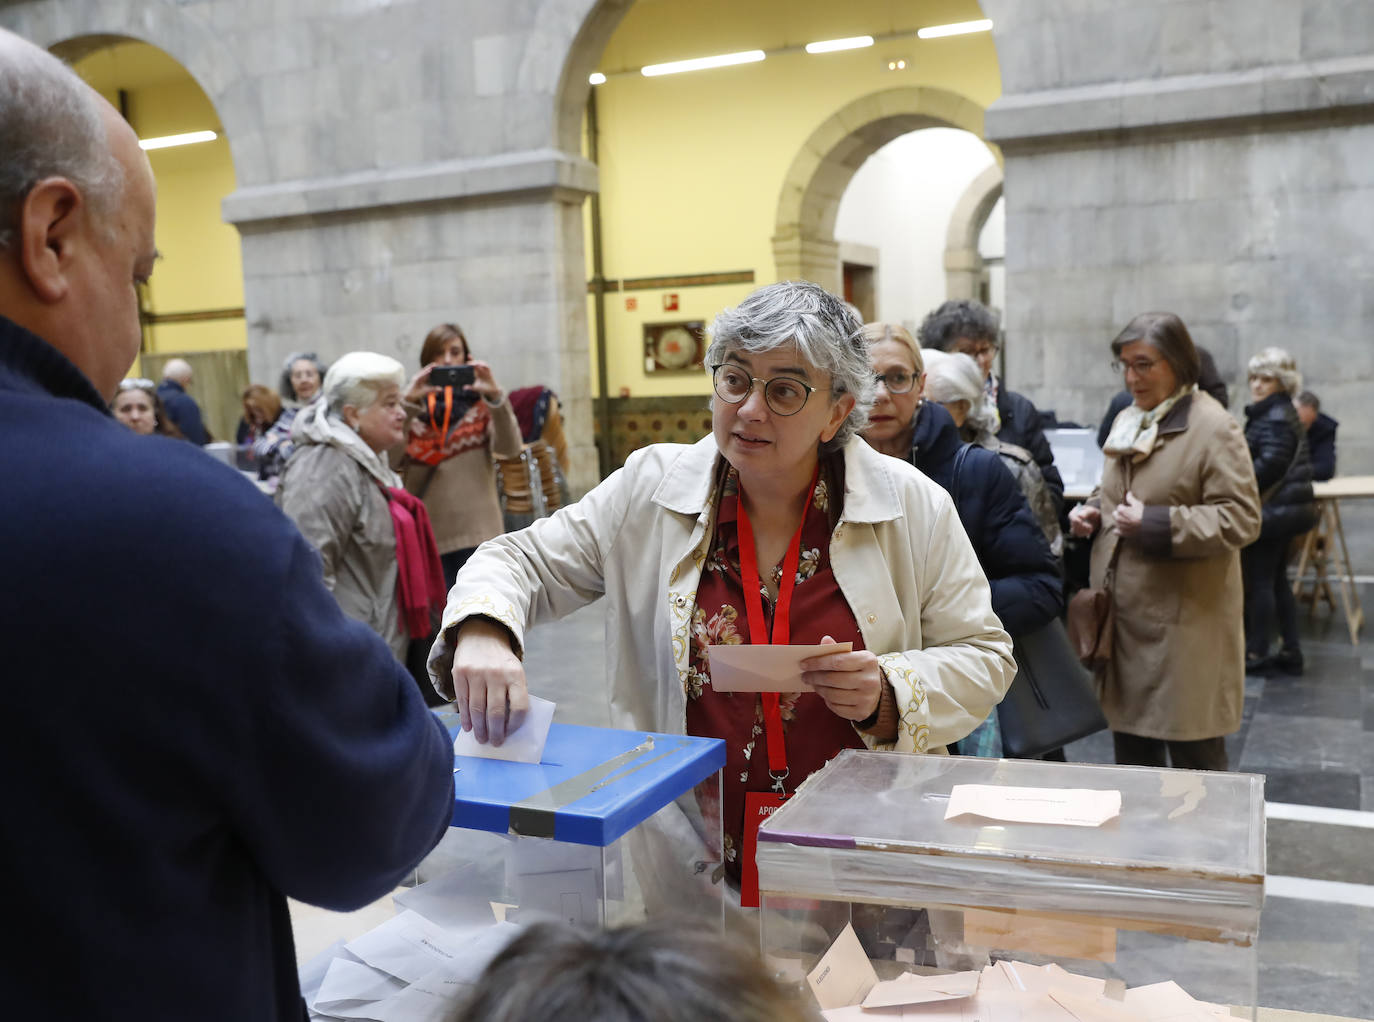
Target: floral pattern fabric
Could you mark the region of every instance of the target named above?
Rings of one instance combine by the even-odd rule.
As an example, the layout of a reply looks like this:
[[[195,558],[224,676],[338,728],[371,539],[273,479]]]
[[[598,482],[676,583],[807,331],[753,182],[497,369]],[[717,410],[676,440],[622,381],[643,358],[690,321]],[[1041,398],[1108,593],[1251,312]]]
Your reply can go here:
[[[768,636],[750,636],[739,557],[738,480],[732,468],[722,485],[715,529],[696,594],[696,605],[692,613],[690,658],[686,685],[688,734],[725,739],[727,758],[723,781],[723,822],[727,873],[738,883],[746,791],[771,791],[761,699],[757,693],[717,692],[711,687],[707,646],[769,642]],[[795,644],[817,643],[826,635],[863,649],[859,627],[832,574],[828,544],[839,514],[829,495],[844,489],[824,467],[802,525],[801,551],[790,615],[790,641]],[[818,694],[784,692],[780,701],[789,771],[785,784],[789,793],[842,749],[866,747],[850,722],[832,713]],[[773,604],[765,589],[763,603],[766,626],[771,635]],[[781,576],[781,562],[771,568],[775,585]],[[704,813],[717,808],[702,803]]]

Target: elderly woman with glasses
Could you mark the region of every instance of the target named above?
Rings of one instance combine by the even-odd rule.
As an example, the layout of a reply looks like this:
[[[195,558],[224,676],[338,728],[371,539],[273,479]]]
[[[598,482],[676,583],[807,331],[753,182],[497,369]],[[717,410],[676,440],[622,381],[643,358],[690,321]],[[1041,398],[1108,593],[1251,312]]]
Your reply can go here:
[[[723,738],[727,745],[723,811],[727,877],[740,884],[749,795],[789,792],[843,748],[933,752],[969,734],[999,700],[1014,672],[1009,639],[992,611],[988,586],[947,494],[910,466],[874,453],[858,436],[872,401],[873,376],[859,322],[841,301],[810,282],[785,282],[764,287],[715,319],[708,355],[714,389],[712,434],[692,446],[661,444],[642,449],[581,501],[522,531],[484,543],[457,578],[430,663],[437,685],[457,699],[464,728],[496,743],[523,719],[528,697],[520,659],[526,628],[605,596],[612,722],[618,727]],[[801,664],[807,691],[782,695],[717,691],[712,684],[709,645],[851,642],[854,650],[810,657]],[[685,829],[659,844],[681,871],[695,842]],[[721,820],[721,806],[701,805],[707,821]],[[653,868],[662,896],[671,885],[666,872]]]
[[[1243,594],[1239,550],[1256,539],[1260,528],[1259,496],[1245,438],[1236,422],[1217,401],[1197,388],[1200,360],[1186,326],[1172,313],[1146,313],[1136,317],[1111,343],[1115,369],[1121,372],[1134,401],[1116,416],[1104,448],[1106,463],[1099,489],[1068,516],[1074,536],[1092,537],[1091,585],[1109,590],[1115,609],[1110,661],[1097,673],[1098,690],[1113,735],[1117,763],[1225,770],[1228,764],[1224,736],[1240,729],[1244,688]]]
[[[994,451],[964,442],[957,427],[969,411],[954,404],[959,421],[937,401],[923,399],[927,384],[925,356],[907,330],[900,325],[878,322],[864,326],[877,387],[870,423],[862,435],[876,450],[912,464],[951,494],[959,517],[991,586],[992,607],[1013,640],[1042,627],[1057,617],[1062,608],[1062,590],[1057,561],[1017,481]],[[994,713],[958,748],[963,754],[1002,756],[998,718]],[[967,396],[981,409],[981,376],[969,356],[930,352],[932,359],[962,360],[973,375],[973,392]]]

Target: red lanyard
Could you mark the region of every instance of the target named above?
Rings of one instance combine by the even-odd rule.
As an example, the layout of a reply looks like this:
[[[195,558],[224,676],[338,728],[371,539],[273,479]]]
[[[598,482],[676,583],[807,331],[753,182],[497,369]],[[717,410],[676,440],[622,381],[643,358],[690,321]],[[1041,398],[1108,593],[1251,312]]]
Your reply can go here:
[[[791,539],[784,558],[770,639],[766,634],[761,596],[761,587],[753,529],[745,505],[742,484],[739,492],[737,525],[739,534],[741,572],[751,643],[788,644],[790,639],[790,607],[800,559],[801,538],[807,511],[812,503],[819,473],[819,465],[814,474],[803,510],[802,520]],[[789,774],[780,709],[780,693],[761,693],[770,778],[774,781],[774,790],[784,792],[783,782]]]

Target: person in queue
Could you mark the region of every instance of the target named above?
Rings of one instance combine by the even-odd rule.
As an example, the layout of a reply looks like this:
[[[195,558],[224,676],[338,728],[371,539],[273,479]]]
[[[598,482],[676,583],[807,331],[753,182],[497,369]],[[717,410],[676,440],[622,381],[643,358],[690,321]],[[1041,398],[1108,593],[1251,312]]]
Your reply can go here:
[[[1210,395],[1221,404],[1223,408],[1229,408],[1229,396],[1226,381],[1221,377],[1212,354],[1203,345],[1195,345],[1199,359],[1199,367],[1198,389]],[[1116,417],[1120,412],[1135,400],[1129,389],[1124,388],[1111,399],[1098,428],[1097,437],[1097,445],[1099,449],[1104,446]]]
[[[1317,395],[1309,390],[1303,390],[1294,400],[1298,416],[1306,431],[1314,481],[1318,482],[1331,480],[1337,472],[1336,436],[1339,422],[1321,410],[1321,402]]]
[[[401,396],[406,380],[401,364],[386,355],[357,351],[340,357],[326,374],[321,397],[299,413],[291,430],[296,449],[280,475],[276,501],[320,554],[324,582],[347,615],[368,625],[385,640],[399,660],[405,661],[407,644],[423,623],[423,635],[429,636],[429,607],[442,607],[444,586],[432,532],[422,504],[399,487],[401,480],[388,464],[386,454],[404,440],[406,413]],[[412,611],[421,621],[411,629]],[[419,562],[419,572],[402,569]]]
[[[287,415],[278,395],[269,388],[260,384],[250,384],[242,394],[243,418],[236,438],[239,445],[257,466],[259,481],[268,482],[277,479],[294,449],[290,436],[294,413]]]
[[[1062,555],[1063,537],[1053,497],[1034,458],[1026,449],[1002,440],[993,433],[985,405],[981,399],[983,393],[981,371],[972,358],[961,353],[941,353],[931,348],[920,353],[927,370],[924,391],[926,399],[940,404],[951,415],[962,439],[996,453],[1014,477],[1046,539],[1052,554],[1057,559]]]
[[[126,378],[120,382],[110,409],[115,419],[139,435],[161,435],[176,439],[185,439],[168,414],[157,392],[153,381],[143,378]]]
[[[155,183],[136,135],[117,111],[50,53],[0,29],[0,458],[6,466],[0,513],[7,535],[5,576],[25,583],[0,587],[0,641],[6,652],[3,712],[12,725],[0,750],[6,808],[15,823],[0,832],[0,859],[15,879],[6,909],[24,934],[5,953],[5,1014],[12,1018],[223,1022],[303,1019],[287,896],[337,910],[360,908],[387,893],[445,833],[453,810],[451,742],[380,639],[342,615],[319,579],[318,558],[296,529],[246,479],[186,444],[137,436],[111,417],[108,406],[141,347],[137,289],[155,265]]]
[[[1073,535],[1093,538],[1090,584],[1101,588],[1109,572],[1114,578],[1110,591],[1115,610],[1111,660],[1097,678],[1102,705],[1112,731],[1117,763],[1222,770],[1228,766],[1224,737],[1240,728],[1244,690],[1243,596],[1239,551],[1259,536],[1259,498],[1249,452],[1239,425],[1214,398],[1196,389],[1200,361],[1186,325],[1173,313],[1151,312],[1135,317],[1111,343],[1112,356],[1135,400],[1117,416],[1104,449],[1107,456],[1101,484],[1089,499],[1069,513]]]
[[[1247,366],[1252,403],[1245,407],[1245,433],[1262,502],[1262,527],[1259,537],[1242,551],[1242,569],[1245,586],[1246,672],[1260,674],[1276,670],[1292,675],[1302,675],[1304,668],[1298,629],[1296,603],[1287,574],[1288,550],[1293,538],[1311,529],[1317,523],[1312,468],[1306,436],[1293,401],[1302,383],[1293,357],[1281,348],[1266,348],[1251,358]],[[1271,656],[1270,649],[1276,618],[1281,637],[1281,648]]]
[[[193,370],[189,362],[180,358],[173,358],[166,363],[163,370],[163,378],[157,387],[157,394],[166,410],[168,419],[175,424],[182,436],[201,447],[209,443],[213,439],[204,424],[201,409],[195,400],[188,392],[193,380]]]
[[[473,359],[464,332],[455,324],[439,324],[428,333],[420,351],[421,370],[404,396],[409,417],[404,453],[397,466],[406,489],[423,500],[431,520],[447,584],[451,586],[457,574],[479,544],[503,532],[502,511],[495,481],[493,457],[515,457],[522,451],[522,438],[515,412],[487,362]],[[473,372],[470,387],[438,388],[430,384],[429,375],[435,367],[470,366]]]
[[[707,357],[713,380],[712,434],[693,445],[656,444],[642,449],[579,502],[527,528],[483,544],[458,576],[429,665],[436,685],[457,701],[463,728],[495,744],[523,720],[528,701],[521,659],[526,627],[606,596],[610,715],[616,727],[725,739],[724,822],[727,877],[740,883],[747,793],[789,792],[845,747],[921,752],[938,750],[969,734],[999,701],[1014,672],[1010,641],[992,610],[988,586],[947,494],[910,466],[877,454],[857,436],[873,400],[873,374],[860,324],[835,296],[808,282],[782,282],[762,288],[716,318]],[[855,649],[803,660],[807,692],[774,697],[714,690],[708,644],[818,643],[851,641]],[[660,846],[675,864],[684,861],[692,834],[683,830]]]
[[[319,395],[327,368],[314,352],[292,352],[285,359],[279,383],[279,392],[285,412],[294,416],[295,411],[311,403]]]
[[[948,300],[928,314],[919,328],[918,335],[921,347],[932,348],[947,352],[961,352],[973,357],[982,372],[984,381],[986,416],[992,431],[998,438],[1027,450],[1032,454],[1054,498],[1057,516],[1063,505],[1063,481],[1054,463],[1052,451],[1043,430],[1039,411],[1029,399],[1004,387],[993,371],[1000,345],[997,319],[987,307],[973,299]]]
[[[600,1022],[821,1022],[809,992],[787,991],[770,974],[756,947],[680,918],[666,917],[608,930],[577,928],[566,924],[540,923],[528,927],[488,964],[470,997],[446,1022],[530,1022],[534,1020],[585,1019]]]
[[[922,399],[927,383],[923,355],[908,331],[898,324],[868,323],[863,330],[877,384],[873,408],[863,437],[877,451],[912,464],[949,493],[990,586],[992,607],[1012,639],[1045,626],[1062,611],[1062,589],[1055,558],[1018,485],[997,454],[980,446],[965,444],[950,413],[936,401]],[[999,756],[1002,752],[997,714],[992,713],[958,747],[961,754]],[[967,356],[939,354],[936,359],[972,361]]]

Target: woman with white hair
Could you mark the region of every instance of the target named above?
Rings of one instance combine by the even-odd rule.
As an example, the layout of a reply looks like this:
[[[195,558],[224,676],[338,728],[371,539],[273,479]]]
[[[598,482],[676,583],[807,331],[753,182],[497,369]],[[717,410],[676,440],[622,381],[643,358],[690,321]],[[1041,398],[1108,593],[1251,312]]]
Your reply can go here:
[[[1293,675],[1302,675],[1304,664],[1299,642],[1296,605],[1287,577],[1287,551],[1292,538],[1312,528],[1316,520],[1311,464],[1306,437],[1292,399],[1301,387],[1301,377],[1290,353],[1271,346],[1252,357],[1248,364],[1248,380],[1253,402],[1245,408],[1246,436],[1261,497],[1262,523],[1260,537],[1241,553],[1245,598],[1246,671],[1261,674],[1276,670]],[[1271,657],[1269,650],[1276,615],[1282,640],[1281,649]]]
[[[707,355],[713,389],[713,433],[692,446],[658,444],[641,449],[582,500],[529,527],[483,543],[459,574],[430,663],[435,682],[457,698],[464,729],[495,743],[522,721],[528,702],[520,654],[528,625],[562,615],[605,595],[611,718],[617,727],[722,738],[727,745],[722,807],[708,798],[683,810],[702,836],[724,825],[726,878],[749,904],[748,841],[770,799],[779,800],[845,747],[918,752],[936,751],[970,733],[1000,699],[1014,672],[1010,642],[992,610],[987,582],[946,494],[910,466],[876,454],[857,437],[873,399],[873,377],[859,323],[838,298],[809,282],[782,282],[762,288],[716,318]],[[710,646],[820,643],[852,643],[852,651],[811,656],[800,663],[801,692],[755,694],[713,687]],[[657,902],[697,875],[701,842],[688,827],[662,824],[640,839],[657,851],[635,867]]]
[[[339,359],[325,376],[321,398],[302,410],[292,426],[292,440],[297,447],[281,473],[275,500],[321,555],[325,582],[346,614],[366,624],[388,641],[398,658],[404,660],[408,638],[429,635],[431,611],[442,607],[444,586],[433,534],[422,503],[402,489],[400,479],[387,463],[386,452],[403,441],[406,413],[400,396],[406,380],[401,364],[390,357],[367,352],[352,352]]]
[[[988,407],[984,400],[984,380],[981,370],[972,357],[962,353],[946,353],[924,348],[922,355],[926,363],[925,398],[940,404],[951,414],[963,440],[976,444],[997,454],[1015,478],[1056,558],[1062,554],[1063,540],[1055,500],[1035,459],[1027,449],[1001,439],[994,433]]]
[[[1014,478],[993,452],[961,441],[955,418],[939,402],[928,400],[931,375],[942,379],[949,364],[965,362],[974,369],[972,392],[952,402],[959,417],[966,419],[971,408],[981,409],[981,374],[968,355],[920,350],[904,326],[880,322],[867,324],[863,330],[878,388],[870,423],[863,436],[878,451],[910,463],[951,494],[957,513],[989,582],[993,609],[1013,639],[1040,629],[1056,618],[1062,608],[1062,588],[1054,556]],[[1002,746],[997,714],[991,714],[958,748],[964,754],[1002,756]]]

